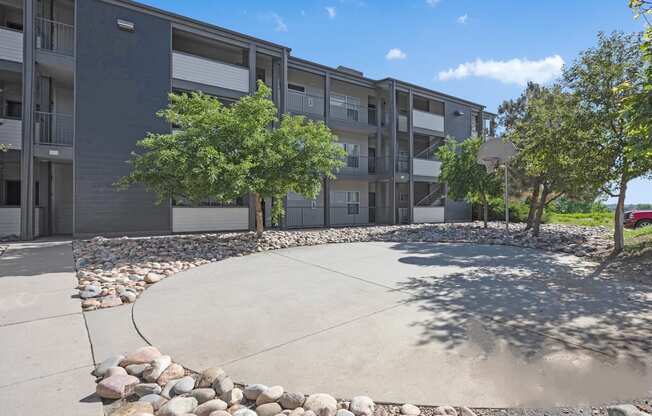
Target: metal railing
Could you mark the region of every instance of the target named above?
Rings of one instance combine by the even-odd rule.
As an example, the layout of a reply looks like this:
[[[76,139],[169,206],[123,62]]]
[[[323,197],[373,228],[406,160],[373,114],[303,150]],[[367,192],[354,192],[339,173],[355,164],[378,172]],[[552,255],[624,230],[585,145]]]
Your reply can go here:
[[[392,174],[393,164],[395,164],[397,173],[409,173],[410,162],[408,157],[399,157],[394,161],[391,156],[378,157],[358,156],[346,156],[343,160],[346,164],[335,173],[336,176],[362,176],[373,175]]]
[[[67,24],[43,18],[36,18],[36,48],[51,51],[60,54],[74,56],[74,38],[75,40],[74,26]]]
[[[442,186],[438,188],[423,196],[415,196],[415,200],[417,201],[413,206],[424,207],[440,207],[445,206],[445,200],[446,196],[445,192],[445,188]]]
[[[315,115],[323,117],[324,113],[324,97],[292,91],[287,91],[287,107],[288,111],[300,114],[311,115]]]
[[[363,118],[362,110],[363,110],[362,106],[357,104],[347,103],[336,103],[330,102],[330,114],[331,118],[340,120],[356,122],[367,122]]]
[[[45,144],[50,144],[66,146],[72,146],[74,133],[73,116],[68,114],[61,114],[41,112],[34,112],[35,126],[34,137],[36,143]]]
[[[427,160],[434,161],[440,161],[436,153],[438,148],[445,144],[441,142],[439,143],[434,143],[422,150],[418,152],[414,155],[414,158]]]
[[[385,207],[374,207],[362,206],[358,204],[347,204],[349,205],[337,206],[328,208],[328,212],[330,220],[329,226],[335,227],[340,226],[364,225],[375,224],[387,224],[391,223],[391,208]],[[325,213],[327,209],[323,206],[307,207],[294,207],[290,206],[286,208],[286,224],[288,228],[302,228],[325,227]]]

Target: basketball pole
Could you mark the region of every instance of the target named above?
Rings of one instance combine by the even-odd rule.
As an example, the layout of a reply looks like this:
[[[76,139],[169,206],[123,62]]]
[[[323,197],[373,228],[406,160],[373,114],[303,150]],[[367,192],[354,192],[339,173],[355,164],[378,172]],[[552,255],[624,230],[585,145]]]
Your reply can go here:
[[[508,191],[508,166],[509,162],[505,160],[505,190],[504,194],[505,202],[505,222],[506,232],[510,231],[509,230],[509,208],[508,204],[509,200]]]

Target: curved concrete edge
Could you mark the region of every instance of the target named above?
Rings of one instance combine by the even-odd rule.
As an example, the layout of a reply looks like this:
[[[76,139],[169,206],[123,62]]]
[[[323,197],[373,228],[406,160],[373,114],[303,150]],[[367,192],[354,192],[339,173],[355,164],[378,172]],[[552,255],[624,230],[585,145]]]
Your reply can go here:
[[[233,258],[283,250],[302,247],[313,247],[323,245],[352,244],[357,243],[427,243],[458,244],[488,246],[495,246],[514,247],[522,249],[540,251],[550,253],[556,253],[562,255],[580,258],[571,253],[567,253],[559,250],[548,250],[544,248],[505,243],[495,243],[491,241],[480,241],[480,242],[464,239],[460,240],[452,239],[425,240],[415,240],[413,241],[370,239],[368,240],[332,242],[327,242],[319,244],[295,245],[279,248],[273,248],[260,251],[252,251],[241,253],[243,256],[229,256],[216,261],[197,267],[201,267],[216,263]],[[184,273],[196,268],[185,270],[166,277],[158,282],[147,285],[137,298],[135,302],[129,303],[123,303],[119,305],[84,311],[88,313],[103,310],[122,307],[135,304],[142,295],[148,291],[150,287],[155,286],[168,279]],[[582,258],[586,261],[594,263],[601,259],[598,257],[593,257],[588,255]]]
[[[529,247],[520,246],[511,244],[497,244],[479,243],[457,240],[459,241],[412,241],[409,243],[415,243],[457,245],[464,245],[485,246],[489,247],[496,246],[502,246],[515,247],[519,249],[527,251],[552,253],[590,263],[590,259],[577,257],[571,254],[562,252]],[[139,327],[137,317],[136,307],[140,300],[140,296],[131,306],[130,311],[132,327],[148,345],[156,346],[149,341],[147,337]],[[592,406],[573,406],[553,408],[555,413],[559,412],[564,414],[568,414],[570,409],[581,409],[579,415],[588,408],[600,406],[594,405]],[[324,245],[379,243],[377,242],[395,244],[406,243],[403,241],[362,241],[360,242],[328,243]],[[196,272],[201,269],[213,265],[219,262],[215,262],[180,272],[170,277],[182,276],[190,272]],[[486,407],[471,407],[474,409],[482,409],[492,411],[500,411],[514,409],[518,409],[513,407]],[[378,405],[399,406],[405,402],[385,401],[373,399]],[[426,404],[412,403],[423,408],[435,408],[439,406],[434,404]],[[568,344],[577,348],[584,348],[584,347],[562,339],[557,339],[557,341]],[[194,373],[199,373],[202,371],[180,364],[188,370]],[[268,250],[263,252],[249,253],[253,255],[263,255],[276,250]],[[280,250],[304,247],[315,247],[319,245],[308,245],[306,246],[295,246],[282,249]],[[637,400],[625,400],[619,399],[618,402],[627,403]],[[235,383],[240,386],[245,386],[247,383],[240,381]],[[352,398],[346,398],[338,397],[338,400],[349,400]],[[235,259],[238,256],[234,256],[223,260]],[[605,354],[600,351],[592,351],[601,354]],[[538,335],[543,334],[533,332]],[[166,350],[161,352],[165,354]],[[615,401],[609,401],[610,404]]]

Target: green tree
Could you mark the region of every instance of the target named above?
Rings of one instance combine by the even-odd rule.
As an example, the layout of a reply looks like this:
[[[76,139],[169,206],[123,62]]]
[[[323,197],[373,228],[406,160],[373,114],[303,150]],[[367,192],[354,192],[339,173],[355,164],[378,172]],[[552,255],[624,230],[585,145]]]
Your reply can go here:
[[[573,95],[564,91],[558,84],[550,87],[542,87],[536,96],[530,99],[522,117],[515,124],[508,137],[514,142],[519,151],[516,163],[532,180],[536,187],[533,191],[530,213],[532,233],[539,236],[541,221],[545,210],[549,204],[564,195],[579,199],[594,199],[601,183],[593,178],[594,161],[591,156],[591,136],[578,122],[578,99]]]
[[[141,182],[148,190],[157,194],[160,202],[173,198],[196,203],[210,198],[219,201],[228,201],[247,194],[253,194],[256,216],[256,233],[261,236],[264,226],[262,207],[263,198],[281,199],[291,191],[311,199],[317,196],[324,178],[334,178],[334,172],[343,166],[344,151],[336,142],[336,138],[323,122],[307,121],[304,117],[284,115],[279,122],[276,107],[270,99],[271,90],[261,81],[255,94],[241,98],[231,106],[225,106],[216,99],[202,93],[182,94],[171,94],[169,106],[157,114],[179,129],[171,134],[151,133],[137,144],[144,152],[131,155],[132,172],[118,182],[122,188]],[[277,222],[284,214],[282,204],[274,204],[273,219]]]
[[[478,164],[477,155],[483,140],[477,137],[466,140],[458,144],[454,139],[448,138],[446,144],[438,149],[437,154],[442,163],[441,174],[441,179],[448,184],[448,196],[456,200],[464,199],[470,202],[483,204],[483,212],[484,227],[487,228],[488,214],[488,206],[490,198],[501,195],[501,182],[498,175],[487,173],[485,166]]]
[[[579,117],[594,141],[592,156],[594,163],[594,175],[603,183],[602,191],[618,200],[614,216],[614,255],[624,250],[624,204],[629,181],[649,173],[652,169],[652,143],[650,139],[650,116],[652,107],[650,103],[650,52],[649,40],[644,41],[640,33],[628,34],[615,32],[610,35],[598,34],[598,46],[582,52],[577,60],[564,71],[564,79],[580,101]]]

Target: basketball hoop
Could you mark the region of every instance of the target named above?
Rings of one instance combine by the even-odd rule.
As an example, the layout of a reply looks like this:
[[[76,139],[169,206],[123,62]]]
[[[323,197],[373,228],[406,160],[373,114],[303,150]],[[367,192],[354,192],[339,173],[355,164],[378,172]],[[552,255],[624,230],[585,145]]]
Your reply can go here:
[[[493,137],[487,139],[480,147],[477,157],[477,162],[485,166],[488,173],[494,173],[499,166],[503,164],[505,171],[505,191],[504,195],[505,203],[505,224],[507,232],[509,228],[509,213],[508,174],[508,169],[509,161],[515,157],[517,153],[515,145],[511,141],[498,139]]]

